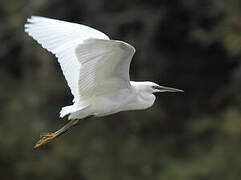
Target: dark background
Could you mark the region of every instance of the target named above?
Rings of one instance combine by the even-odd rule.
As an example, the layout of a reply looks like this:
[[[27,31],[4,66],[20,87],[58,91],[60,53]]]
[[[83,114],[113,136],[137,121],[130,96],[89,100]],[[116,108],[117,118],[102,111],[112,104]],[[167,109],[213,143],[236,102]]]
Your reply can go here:
[[[41,179],[120,180],[236,180],[241,178],[241,53],[241,0],[222,1],[218,0],[87,0],[1,0],[0,6],[0,179]],[[150,80],[162,85],[183,89],[186,93],[168,94],[158,94],[155,105],[150,109],[143,111],[122,112],[108,117],[91,119],[80,124],[77,128],[53,142],[35,151],[33,147],[41,132],[47,132],[56,130],[66,123],[66,119],[60,121],[58,115],[60,107],[71,104],[72,97],[55,57],[50,53],[43,49],[24,32],[24,24],[30,15],[38,15],[85,24],[103,31],[113,39],[123,40],[135,46],[137,51],[132,62],[130,72],[132,80]]]

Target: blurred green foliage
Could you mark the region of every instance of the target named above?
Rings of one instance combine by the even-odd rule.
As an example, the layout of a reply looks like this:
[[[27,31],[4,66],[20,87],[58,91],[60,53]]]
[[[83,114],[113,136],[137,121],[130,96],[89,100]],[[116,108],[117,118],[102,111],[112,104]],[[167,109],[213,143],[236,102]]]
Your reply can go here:
[[[0,179],[43,179],[120,180],[161,180],[236,180],[241,178],[241,53],[241,0],[222,1],[216,0],[151,0],[147,1],[141,0],[104,0],[100,1],[96,0],[7,0],[1,1],[0,12],[0,83],[0,112],[1,116],[0,127]],[[130,73],[133,80],[150,80],[168,86],[180,88],[185,90],[185,94],[168,94],[158,95],[155,105],[151,108],[145,111],[122,112],[108,117],[83,121],[80,126],[54,142],[36,150],[32,148],[37,139],[40,132],[53,131],[65,124],[66,120],[58,120],[58,112],[62,106],[70,104],[72,97],[63,77],[55,57],[43,49],[23,32],[23,24],[30,15],[40,15],[85,24],[101,30],[114,39],[124,40],[135,46],[137,50],[131,68]]]

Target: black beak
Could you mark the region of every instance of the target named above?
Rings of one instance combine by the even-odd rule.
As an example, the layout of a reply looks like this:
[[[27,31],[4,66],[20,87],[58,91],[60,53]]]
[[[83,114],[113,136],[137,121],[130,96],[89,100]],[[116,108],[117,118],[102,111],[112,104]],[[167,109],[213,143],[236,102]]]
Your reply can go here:
[[[156,89],[160,92],[184,92],[184,91],[179,89],[173,88],[162,86],[155,86],[154,89]]]

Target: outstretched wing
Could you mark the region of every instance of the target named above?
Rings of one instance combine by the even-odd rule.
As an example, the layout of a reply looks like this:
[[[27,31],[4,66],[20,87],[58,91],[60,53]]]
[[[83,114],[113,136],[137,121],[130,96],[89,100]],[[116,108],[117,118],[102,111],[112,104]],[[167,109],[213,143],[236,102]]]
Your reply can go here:
[[[129,68],[131,60],[135,52],[135,48],[125,42],[113,40],[93,39],[84,40],[85,41],[77,47],[75,51],[78,59],[81,65],[79,77],[79,93],[82,99],[87,99],[91,97],[113,92],[117,90],[128,88],[130,87]]]
[[[79,98],[79,92],[78,83],[80,70],[81,66],[76,56],[75,51],[78,45],[80,45],[86,40],[90,38],[109,39],[109,37],[103,33],[92,28],[82,25],[48,18],[33,16],[27,20],[28,24],[25,24],[25,31],[31,36],[39,43],[45,48],[51,52],[56,55],[61,66],[61,68],[69,86],[74,97],[73,102],[77,101]]]

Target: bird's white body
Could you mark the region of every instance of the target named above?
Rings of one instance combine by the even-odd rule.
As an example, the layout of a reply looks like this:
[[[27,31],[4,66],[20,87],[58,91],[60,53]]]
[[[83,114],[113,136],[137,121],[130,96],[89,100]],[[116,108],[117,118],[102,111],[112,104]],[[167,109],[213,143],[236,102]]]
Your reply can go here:
[[[144,89],[138,88],[140,87],[135,85],[139,82],[135,82],[131,81],[131,86],[130,88],[122,89],[119,90],[111,93],[99,96],[96,96],[92,98],[85,102],[81,102],[84,104],[78,104],[78,103],[71,106],[63,107],[61,117],[63,117],[67,114],[72,110],[74,110],[75,111],[71,113],[69,117],[71,119],[76,119],[80,118],[80,119],[88,116],[91,115],[98,117],[104,116],[116,113],[122,111],[135,110],[139,110],[148,108],[152,106],[155,100],[155,96],[154,95],[149,93],[145,93]]]
[[[152,82],[138,82],[130,81],[129,74],[129,68],[131,60],[135,52],[135,48],[127,43],[115,40],[110,40],[108,36],[101,32],[92,28],[83,25],[47,18],[33,16],[28,20],[28,24],[25,24],[25,31],[36,40],[45,48],[56,55],[60,64],[61,68],[74,97],[73,101],[73,105],[69,106],[63,107],[60,113],[61,118],[69,114],[69,119],[81,119],[90,116],[104,116],[122,111],[145,109],[151,107],[155,100],[154,92],[177,91],[181,91],[176,89],[164,87]]]

